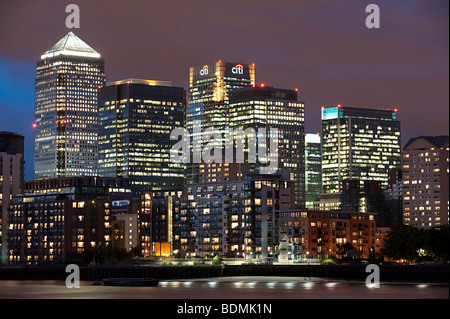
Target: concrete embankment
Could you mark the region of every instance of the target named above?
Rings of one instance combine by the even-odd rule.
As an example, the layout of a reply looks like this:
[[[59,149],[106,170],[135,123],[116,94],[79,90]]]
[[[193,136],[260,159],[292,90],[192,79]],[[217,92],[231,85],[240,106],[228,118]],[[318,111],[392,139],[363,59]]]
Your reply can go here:
[[[100,280],[104,278],[117,277],[127,278],[134,277],[145,277],[165,280],[192,279],[218,277],[249,276],[271,276],[327,278],[347,280],[364,280],[369,274],[364,265],[239,265],[212,265],[178,266],[127,265],[100,265],[96,266],[80,266],[80,280]],[[379,265],[381,281],[428,282],[449,283],[449,265]],[[69,274],[66,270],[66,265],[36,266],[17,266],[1,265],[0,270],[0,280],[64,280]]]

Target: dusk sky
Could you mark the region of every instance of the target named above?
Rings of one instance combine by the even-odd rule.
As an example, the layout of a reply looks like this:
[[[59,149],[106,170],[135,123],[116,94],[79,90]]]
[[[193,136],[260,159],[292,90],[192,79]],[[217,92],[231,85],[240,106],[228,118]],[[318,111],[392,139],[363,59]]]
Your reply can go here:
[[[171,0],[159,1],[75,0],[67,1],[33,0],[0,1],[0,131],[12,131],[25,136],[26,181],[33,179],[34,137],[32,126],[34,119],[34,85],[36,63],[42,54],[69,32],[73,32],[102,55],[105,60],[107,82],[130,78],[139,78],[172,81],[174,86],[188,87],[190,66],[201,65],[220,60],[231,62],[256,63],[256,83],[281,88],[299,88],[299,100],[304,101],[306,110],[306,132],[320,132],[320,107],[339,105],[353,107],[398,109],[398,117],[402,123],[402,147],[412,137],[423,135],[449,135],[449,0],[407,0],[403,1],[361,0],[279,0],[275,1],[255,0]],[[365,24],[367,4],[378,4],[381,14],[381,29],[368,29]],[[65,7],[73,2],[80,7],[81,29],[67,29]]]

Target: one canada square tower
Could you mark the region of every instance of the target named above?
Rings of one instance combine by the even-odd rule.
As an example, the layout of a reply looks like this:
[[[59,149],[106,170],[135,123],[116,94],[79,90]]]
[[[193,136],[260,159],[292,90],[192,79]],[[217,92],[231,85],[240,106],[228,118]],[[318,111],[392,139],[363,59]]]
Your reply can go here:
[[[35,121],[33,125],[35,129],[35,149],[34,176],[36,180],[72,176],[97,176],[97,99],[98,89],[105,84],[104,61],[100,54],[93,49],[73,33],[71,31],[43,54],[37,64],[35,87]]]

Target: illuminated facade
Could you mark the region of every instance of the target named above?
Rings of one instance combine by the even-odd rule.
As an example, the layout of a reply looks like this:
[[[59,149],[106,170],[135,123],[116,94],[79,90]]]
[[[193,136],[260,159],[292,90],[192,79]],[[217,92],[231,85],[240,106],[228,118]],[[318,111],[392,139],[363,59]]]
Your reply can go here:
[[[294,199],[294,189],[293,182],[288,180],[290,173],[281,171],[275,174],[266,174],[246,173],[242,181],[230,181],[199,183],[187,185],[187,192],[180,210],[180,217],[177,221],[180,231],[180,257],[212,257],[217,255],[233,258],[243,258],[253,261],[258,261],[276,258],[278,254],[278,242],[279,230],[276,223],[275,211],[279,209],[289,209],[293,207]]]
[[[0,134],[0,262],[7,262],[8,223],[8,211],[11,198],[19,193],[24,183],[24,137],[14,133],[2,131]]]
[[[159,191],[157,192],[148,192],[142,193],[140,197],[141,205],[138,222],[140,254],[144,257],[154,256],[161,257],[169,257],[180,254],[180,223],[176,222],[181,219],[181,207],[183,191]]]
[[[123,248],[130,251],[138,246],[138,216],[140,205],[140,200],[117,200],[112,202],[112,243],[113,247]]]
[[[278,221],[277,210],[287,210],[293,208],[295,203],[294,188],[295,190],[294,181],[289,180],[290,174],[288,171],[280,171],[276,174],[249,174],[245,176],[245,189],[243,213],[245,224],[244,238],[245,248],[245,259],[251,261],[258,261],[266,262],[272,260],[277,260],[280,253],[280,239],[283,239],[284,230],[279,228]],[[234,218],[235,214],[231,214],[230,218]]]
[[[319,134],[315,134],[307,133],[305,136],[305,190],[306,208],[311,209],[313,208],[313,202],[317,200],[321,192],[322,188],[322,178],[321,165],[322,163],[321,158],[322,154],[321,147],[321,139]]]
[[[397,111],[343,107],[339,107],[322,108],[322,193],[342,193],[342,183],[343,179],[373,180],[380,181],[383,188],[387,187],[389,169],[400,168],[401,164],[401,137],[400,122],[397,118]]]
[[[98,53],[74,34],[70,32],[41,56],[41,60],[37,62],[37,71],[35,83],[35,122],[33,126],[35,130],[35,179],[42,179],[71,176],[97,176],[97,101],[98,87],[105,84],[104,61]]]
[[[250,171],[250,163],[224,163],[203,163],[199,165],[199,183],[212,182],[230,181],[234,181],[243,180],[244,173]]]
[[[449,220],[449,142],[449,136],[421,136],[410,139],[403,149],[402,156],[403,190],[403,223],[412,226],[420,228],[430,228],[446,224],[448,224]]]
[[[249,128],[253,129],[256,134],[260,128],[265,132],[266,139],[261,143],[267,145],[267,154],[278,153],[278,170],[287,170],[291,172],[290,180],[295,181],[295,204],[299,207],[304,207],[305,203],[305,147],[304,118],[304,103],[297,101],[297,90],[279,89],[264,86],[260,87],[251,87],[239,89],[230,93],[229,112],[229,125],[230,129],[241,129],[244,131]],[[270,136],[269,131],[272,127],[278,129],[278,150],[270,150],[269,143]],[[252,166],[252,171],[261,167],[259,162]],[[259,147],[261,141],[256,138]]]
[[[9,218],[8,262],[15,263],[38,264],[56,262],[60,263],[81,260],[83,253],[101,245],[106,247],[112,243],[112,202],[117,199],[129,198],[131,194],[129,181],[122,179],[118,179],[91,177],[70,177],[54,179],[27,181],[21,193],[13,197],[10,205]]]
[[[356,251],[359,258],[363,258],[367,259],[373,256],[376,243],[376,223],[374,214],[339,211],[290,210],[282,211],[277,211],[279,224],[282,224],[287,234],[292,253],[290,257],[291,261],[310,258],[343,258],[346,252],[342,250],[342,246],[346,243],[350,243]]]
[[[224,62],[220,61],[214,63],[190,68],[190,76],[188,102],[186,116],[186,127],[193,137],[194,131],[194,123],[200,123],[202,130],[212,127],[217,131],[224,131],[227,126],[229,121],[228,109],[229,93],[233,90],[255,84],[255,64],[245,64]],[[189,163],[187,166],[187,183],[199,183],[198,174],[199,163]],[[193,152],[200,151],[194,149]]]
[[[185,89],[177,87],[172,87],[169,82],[133,79],[109,83],[99,90],[98,128],[98,142],[99,146],[98,165],[99,176],[114,177],[125,177],[131,179],[133,195],[138,199],[140,192],[173,189],[182,189],[184,185],[184,166],[180,163],[175,163],[170,160],[170,151],[175,141],[171,141],[170,134],[173,129],[184,126]]]

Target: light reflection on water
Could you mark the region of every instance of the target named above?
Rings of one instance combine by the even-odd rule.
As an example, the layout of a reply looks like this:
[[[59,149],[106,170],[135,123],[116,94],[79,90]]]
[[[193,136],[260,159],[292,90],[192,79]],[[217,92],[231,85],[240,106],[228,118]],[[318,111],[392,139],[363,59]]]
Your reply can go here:
[[[306,279],[275,277],[266,278],[256,277],[229,278],[216,278],[199,280],[161,281],[157,287],[113,287],[101,285],[99,281],[95,282],[81,282],[81,287],[69,289],[65,287],[65,281],[10,281],[6,280],[0,281],[0,298],[50,299],[55,298],[126,299],[253,299],[388,299],[414,299],[418,298],[449,299],[448,284],[381,283],[380,288],[367,288],[363,282],[335,281],[314,280]]]

